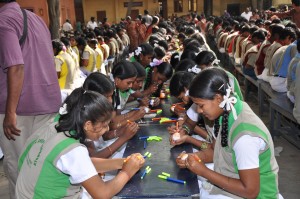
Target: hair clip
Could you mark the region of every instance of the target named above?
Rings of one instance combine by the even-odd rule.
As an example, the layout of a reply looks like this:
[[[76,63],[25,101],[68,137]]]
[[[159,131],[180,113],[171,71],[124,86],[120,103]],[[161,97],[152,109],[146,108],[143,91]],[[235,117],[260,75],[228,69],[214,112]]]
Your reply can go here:
[[[178,55],[174,56],[174,59],[180,59],[180,57],[181,56]]]
[[[220,90],[224,87],[224,83],[217,89]]]

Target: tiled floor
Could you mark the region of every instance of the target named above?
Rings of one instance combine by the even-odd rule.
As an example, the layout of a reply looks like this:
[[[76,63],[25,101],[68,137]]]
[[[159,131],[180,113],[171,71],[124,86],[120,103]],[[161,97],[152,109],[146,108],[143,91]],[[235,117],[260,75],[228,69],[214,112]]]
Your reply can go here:
[[[300,198],[300,151],[284,139],[280,137],[276,137],[274,140],[275,147],[279,147],[279,146],[283,147],[283,151],[277,157],[277,161],[279,165],[279,188],[281,193],[285,199],[296,199]],[[8,183],[3,171],[3,161],[0,161],[0,199],[9,199],[8,192]],[[250,95],[249,104],[256,113],[258,113],[258,107],[257,102],[254,97],[254,94],[250,94],[253,95],[252,99]],[[265,113],[265,114],[262,118],[264,122],[265,122],[267,126],[269,121],[268,114],[269,113]]]

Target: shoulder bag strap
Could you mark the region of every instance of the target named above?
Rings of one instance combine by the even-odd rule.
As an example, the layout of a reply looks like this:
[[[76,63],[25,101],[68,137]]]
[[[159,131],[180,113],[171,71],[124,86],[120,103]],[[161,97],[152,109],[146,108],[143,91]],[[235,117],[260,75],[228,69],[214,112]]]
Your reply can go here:
[[[23,16],[23,32],[21,38],[20,37],[19,42],[20,46],[22,46],[27,36],[28,30],[27,15],[26,11],[23,9],[21,9]]]

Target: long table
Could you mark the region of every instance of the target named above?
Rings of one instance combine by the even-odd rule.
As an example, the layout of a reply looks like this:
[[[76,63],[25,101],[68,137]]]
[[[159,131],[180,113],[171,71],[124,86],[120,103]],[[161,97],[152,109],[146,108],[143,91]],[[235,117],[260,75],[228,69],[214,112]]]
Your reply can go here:
[[[188,170],[186,169],[181,169],[177,166],[175,161],[177,156],[183,151],[192,152],[192,146],[188,144],[172,147],[169,143],[169,134],[166,128],[171,125],[152,123],[141,126],[139,131],[132,139],[128,141],[123,157],[126,157],[131,154],[138,152],[142,154],[146,152],[151,152],[153,156],[147,158],[144,166],[125,186],[117,196],[119,198],[190,198],[194,195],[198,195],[199,191],[197,176]],[[174,178],[186,181],[186,184],[179,184],[160,179],[158,175],[164,172],[171,174],[171,177]],[[161,142],[149,141],[145,150],[144,148],[144,141],[139,139],[140,136],[149,136],[151,135],[156,135],[163,138]],[[152,170],[142,180],[141,177],[142,173],[147,166],[150,166]]]

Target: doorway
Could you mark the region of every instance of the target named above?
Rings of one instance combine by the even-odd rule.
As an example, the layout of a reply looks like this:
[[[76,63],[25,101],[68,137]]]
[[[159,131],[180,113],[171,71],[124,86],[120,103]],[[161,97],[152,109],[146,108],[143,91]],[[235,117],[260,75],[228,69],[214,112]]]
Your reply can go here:
[[[132,19],[133,20],[137,19],[137,18],[139,14],[139,10],[137,9],[132,9],[131,12],[130,16]]]
[[[159,0],[159,12],[160,16],[162,16],[166,21],[168,18],[168,1],[166,0]]]
[[[212,16],[213,12],[212,7],[213,9],[213,0],[204,0],[204,13],[206,17],[211,16]]]
[[[227,4],[227,12],[232,16],[240,16],[241,12],[240,14],[240,4]]]
[[[99,22],[103,22],[104,20],[105,17],[106,19],[106,11],[97,11],[97,21]]]
[[[82,23],[84,23],[84,19],[83,10],[82,0],[75,0],[74,2],[75,6],[75,9],[76,21],[78,21]]]

